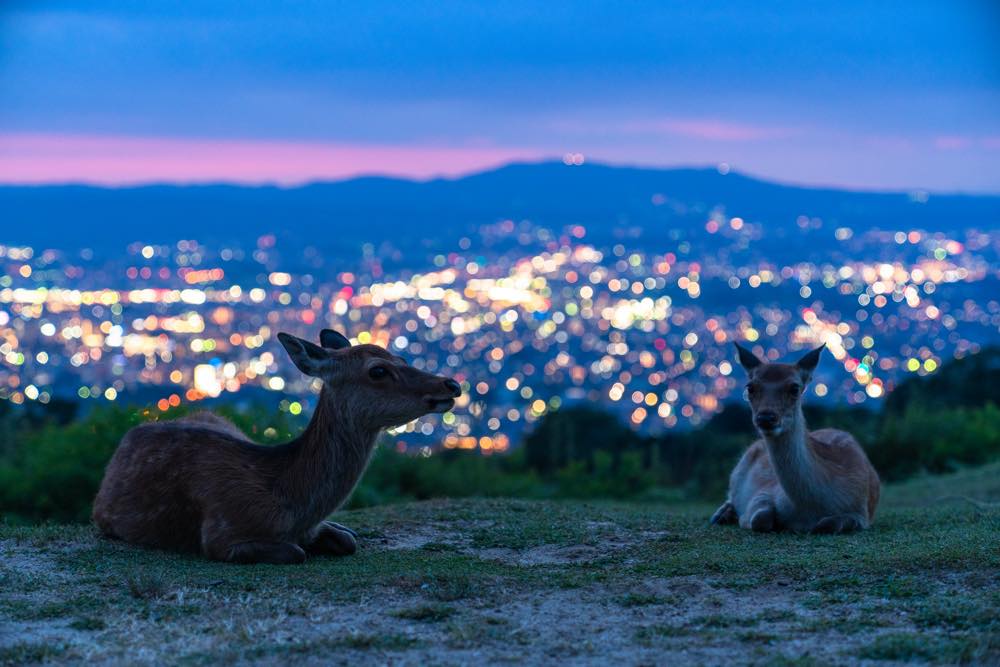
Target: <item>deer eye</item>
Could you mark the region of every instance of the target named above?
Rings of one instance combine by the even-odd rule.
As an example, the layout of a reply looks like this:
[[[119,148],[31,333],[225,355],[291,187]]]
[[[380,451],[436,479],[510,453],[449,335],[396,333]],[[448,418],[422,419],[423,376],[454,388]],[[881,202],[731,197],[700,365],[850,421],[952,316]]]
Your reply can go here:
[[[790,396],[798,396],[802,389],[801,385],[795,384],[788,386],[787,391]]]
[[[759,392],[759,387],[755,384],[746,384],[746,390],[749,396],[756,396]]]
[[[376,366],[371,368],[368,373],[370,378],[374,380],[380,380],[384,379],[389,375],[389,371],[385,367],[381,366]]]

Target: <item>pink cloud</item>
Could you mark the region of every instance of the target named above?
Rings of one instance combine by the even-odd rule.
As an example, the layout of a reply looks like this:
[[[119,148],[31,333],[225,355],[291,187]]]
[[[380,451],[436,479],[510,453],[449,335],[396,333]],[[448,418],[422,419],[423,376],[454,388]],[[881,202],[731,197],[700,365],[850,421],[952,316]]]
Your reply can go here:
[[[520,159],[537,159],[546,156],[538,150],[481,146],[462,146],[376,145],[345,143],[248,140],[215,140],[48,134],[0,134],[0,182],[29,184],[34,183],[76,182],[109,185],[122,185],[156,182],[202,183],[207,182],[273,183],[285,185],[371,174],[424,178],[459,175]]]
[[[934,140],[935,147],[940,150],[961,150],[967,148],[971,145],[971,141],[966,137],[950,135],[936,137]]]
[[[708,118],[647,118],[603,123],[590,120],[562,119],[553,121],[550,125],[554,130],[565,133],[602,136],[610,134],[639,135],[667,135],[719,142],[748,142],[781,139],[801,135],[803,131],[797,127],[766,126],[726,121]]]
[[[659,119],[657,120],[632,122],[623,126],[624,130],[632,132],[650,132],[664,134],[670,134],[714,141],[745,142],[788,138],[801,133],[798,128],[761,126],[708,119]]]

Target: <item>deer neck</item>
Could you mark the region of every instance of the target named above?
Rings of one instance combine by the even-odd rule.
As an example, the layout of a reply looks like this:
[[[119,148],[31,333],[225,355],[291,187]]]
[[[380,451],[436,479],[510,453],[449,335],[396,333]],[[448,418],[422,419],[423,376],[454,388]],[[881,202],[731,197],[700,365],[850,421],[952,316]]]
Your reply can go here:
[[[336,390],[324,386],[315,411],[306,429],[292,444],[292,454],[289,466],[276,485],[301,524],[309,526],[319,522],[336,509],[347,499],[369,462],[380,429],[364,426],[351,411],[338,407],[344,405]]]
[[[808,433],[801,407],[798,407],[793,425],[779,434],[764,437],[773,468],[784,491],[797,506],[809,506],[817,504],[820,500],[817,496],[817,491],[822,488],[819,479],[821,471],[808,443]]]

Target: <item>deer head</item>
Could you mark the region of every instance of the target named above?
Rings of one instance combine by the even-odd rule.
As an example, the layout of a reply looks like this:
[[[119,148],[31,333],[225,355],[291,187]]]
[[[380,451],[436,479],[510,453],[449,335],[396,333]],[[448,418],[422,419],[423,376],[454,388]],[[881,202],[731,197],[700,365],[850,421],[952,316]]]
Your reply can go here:
[[[461,386],[454,380],[424,372],[410,366],[402,359],[377,346],[368,344],[352,346],[346,336],[331,330],[323,330],[320,337],[322,347],[286,333],[279,333],[278,338],[298,369],[307,375],[321,379],[331,395],[336,396],[339,410],[348,411],[357,422],[370,429],[380,429],[403,424],[431,412],[441,413],[451,409],[455,399],[461,395]]]
[[[824,345],[812,350],[794,364],[764,362],[742,346],[736,344],[740,363],[749,375],[746,387],[746,395],[752,410],[754,424],[764,437],[777,436],[791,429],[801,413],[801,401],[805,387],[811,379],[814,370],[818,364]]]

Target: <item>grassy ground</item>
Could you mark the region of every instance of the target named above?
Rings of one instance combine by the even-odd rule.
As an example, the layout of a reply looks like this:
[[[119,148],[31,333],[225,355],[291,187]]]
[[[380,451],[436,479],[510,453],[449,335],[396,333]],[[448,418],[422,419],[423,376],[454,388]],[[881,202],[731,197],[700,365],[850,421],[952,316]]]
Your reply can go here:
[[[767,536],[705,525],[710,506],[479,500],[428,502],[341,513],[335,518],[361,532],[361,549],[351,558],[310,560],[305,566],[229,566],[102,541],[86,526],[0,527],[0,665],[36,662],[194,664],[271,662],[437,664],[488,662],[772,664],[888,663],[907,662],[997,664],[1000,660],[1000,465],[947,477],[918,480],[888,489],[874,529],[847,537]]]

